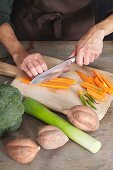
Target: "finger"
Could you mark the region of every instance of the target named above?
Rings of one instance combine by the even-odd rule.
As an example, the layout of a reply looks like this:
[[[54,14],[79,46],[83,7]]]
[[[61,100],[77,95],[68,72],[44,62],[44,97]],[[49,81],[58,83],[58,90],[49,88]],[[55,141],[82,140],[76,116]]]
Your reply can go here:
[[[27,67],[23,64],[21,67],[21,68],[31,79],[33,76],[32,74]]]
[[[83,65],[84,64],[85,65],[89,65],[90,61],[90,60],[89,56],[85,56],[84,59]]]
[[[93,51],[92,52],[90,56],[90,61],[88,62],[92,62],[90,63],[94,62],[95,58],[95,55]]]
[[[33,60],[32,63],[37,71],[38,73],[42,73],[43,71],[43,69],[39,62],[37,60]]]
[[[24,69],[24,70],[30,78],[33,78],[34,77],[27,67],[25,68]]]
[[[87,52],[85,56],[84,54],[84,65],[89,65],[90,61],[90,57],[91,55],[88,51],[88,54]]]
[[[41,55],[37,54],[39,55],[36,55],[35,59],[39,62],[44,72],[45,71],[48,69],[47,65],[43,59]]]
[[[38,73],[36,69],[32,63],[30,62],[26,64],[28,65],[27,66],[30,71],[34,77],[37,75],[38,75]]]
[[[84,52],[81,50],[77,53],[76,60],[77,64],[81,66],[82,66],[84,61],[83,60],[84,56]]]
[[[94,58],[95,59],[94,55],[91,55],[90,58],[89,62],[92,62],[90,63],[94,62]]]

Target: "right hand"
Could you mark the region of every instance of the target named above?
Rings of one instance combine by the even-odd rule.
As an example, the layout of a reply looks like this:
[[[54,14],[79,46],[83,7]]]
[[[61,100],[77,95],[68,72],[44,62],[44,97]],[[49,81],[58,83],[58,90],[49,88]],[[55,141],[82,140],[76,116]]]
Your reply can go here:
[[[30,78],[33,78],[44,71],[48,70],[47,69],[47,66],[41,55],[42,54],[36,53],[30,54],[26,51],[22,52],[19,53],[21,54],[16,54],[13,56],[14,60],[17,65],[18,68],[22,70],[26,73],[27,73]]]
[[[93,27],[78,41],[74,51],[73,54],[73,56],[75,52],[76,58],[76,63],[81,66],[84,65],[90,65],[88,64],[94,62],[94,60],[98,58],[102,52],[103,46],[103,41],[105,34],[104,30],[103,29],[99,29],[95,26]]]

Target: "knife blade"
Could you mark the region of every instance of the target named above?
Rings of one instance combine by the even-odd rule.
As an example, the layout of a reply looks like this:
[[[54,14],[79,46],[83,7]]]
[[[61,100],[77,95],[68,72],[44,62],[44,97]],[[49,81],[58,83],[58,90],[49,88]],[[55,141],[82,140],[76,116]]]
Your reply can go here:
[[[35,77],[30,83],[31,84],[37,84],[48,81],[49,80],[53,79],[60,76],[62,74],[69,71],[70,69],[71,64],[74,62],[75,62],[75,56],[70,58],[69,58],[63,61],[57,65],[40,74]]]

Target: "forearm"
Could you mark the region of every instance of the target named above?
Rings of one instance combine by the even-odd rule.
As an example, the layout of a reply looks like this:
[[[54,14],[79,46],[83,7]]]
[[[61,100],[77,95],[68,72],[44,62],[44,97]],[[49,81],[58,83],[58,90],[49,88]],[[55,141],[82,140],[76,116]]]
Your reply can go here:
[[[112,14],[104,20],[97,24],[96,23],[96,28],[97,30],[101,30],[104,31],[104,35],[106,36],[112,33],[113,33],[113,14]]]
[[[83,36],[81,38],[78,42],[75,50],[77,55],[76,60],[77,64],[82,65],[84,64],[87,65],[91,62],[92,62],[99,57],[102,52],[103,46],[103,41],[104,37],[112,33],[113,31],[113,14],[112,14],[106,18],[106,19],[102,21],[90,28],[90,30]]]
[[[14,58],[19,54],[17,53],[24,52],[25,52],[25,50],[21,43],[18,41],[11,26],[7,23],[5,23],[1,25],[0,28],[0,41],[6,48],[13,58]]]

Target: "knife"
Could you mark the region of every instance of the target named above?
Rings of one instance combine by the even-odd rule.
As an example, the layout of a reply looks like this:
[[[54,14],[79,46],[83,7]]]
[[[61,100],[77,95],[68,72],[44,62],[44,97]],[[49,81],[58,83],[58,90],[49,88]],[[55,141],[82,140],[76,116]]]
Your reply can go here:
[[[75,62],[75,56],[70,58],[69,58],[63,61],[57,65],[40,74],[35,77],[30,83],[31,84],[37,84],[48,81],[49,80],[53,79],[60,76],[60,75],[69,71],[70,69],[71,64],[74,62]]]

